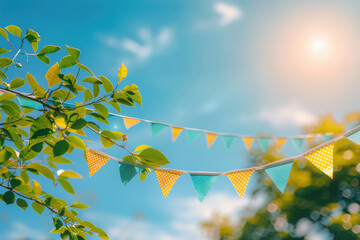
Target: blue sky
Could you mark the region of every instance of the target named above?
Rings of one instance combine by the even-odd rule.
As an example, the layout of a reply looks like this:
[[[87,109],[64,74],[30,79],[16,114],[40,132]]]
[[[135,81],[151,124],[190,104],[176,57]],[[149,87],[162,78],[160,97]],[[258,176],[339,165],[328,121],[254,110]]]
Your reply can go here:
[[[115,82],[117,69],[123,62],[128,68],[128,75],[123,84],[136,83],[140,88],[144,104],[133,109],[122,108],[122,114],[177,125],[216,131],[243,134],[271,134],[275,136],[288,136],[301,133],[302,126],[313,123],[324,114],[333,114],[339,121],[346,113],[359,109],[358,92],[352,90],[359,88],[359,69],[355,64],[359,63],[360,15],[360,1],[177,1],[64,1],[60,3],[41,1],[8,1],[0,0],[1,28],[14,23],[24,29],[31,28],[39,32],[42,38],[39,46],[56,45],[64,48],[65,44],[81,49],[80,61],[99,75],[107,76]],[[80,151],[70,156],[77,164],[68,167],[81,173],[85,178],[72,181],[79,196],[67,198],[69,202],[80,200],[92,206],[81,215],[107,230],[112,239],[200,239],[204,237],[199,228],[199,222],[207,219],[216,213],[230,214],[235,218],[241,216],[241,210],[248,207],[251,200],[261,205],[261,196],[250,200],[249,191],[241,201],[227,178],[219,177],[204,202],[199,205],[190,177],[184,174],[174,186],[167,199],[163,198],[155,176],[151,174],[146,181],[141,183],[138,176],[124,188],[121,184],[116,162],[111,161],[92,177],[88,177],[86,164]],[[161,150],[172,163],[171,168],[204,171],[226,171],[249,166],[245,149],[238,139],[228,151],[218,138],[211,149],[206,148],[205,136],[201,136],[192,144],[188,144],[183,132],[174,144],[169,129],[152,138],[148,124],[140,124],[127,131],[123,127],[121,119],[111,119],[110,129],[115,126],[129,135],[128,145],[131,149],[141,144],[147,144]],[[0,234],[12,240],[27,234],[37,239],[47,236],[56,239],[56,235],[47,234],[51,226],[49,217],[40,217],[29,208],[26,213],[14,207],[2,207],[0,211]],[[46,67],[38,67],[39,61],[34,58],[25,71],[29,71],[38,79],[44,79]],[[117,157],[126,155],[120,149],[112,148],[105,151]],[[296,153],[289,143],[285,147],[289,154]],[[62,188],[56,187],[53,192],[63,194]],[[255,181],[251,178],[249,190]],[[101,150],[100,144],[92,144]],[[62,57],[63,52],[53,56]]]

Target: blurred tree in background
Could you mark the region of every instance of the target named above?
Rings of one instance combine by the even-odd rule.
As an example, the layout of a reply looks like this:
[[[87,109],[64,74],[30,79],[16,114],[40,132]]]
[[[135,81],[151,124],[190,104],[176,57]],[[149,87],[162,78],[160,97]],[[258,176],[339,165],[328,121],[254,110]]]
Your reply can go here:
[[[282,194],[265,172],[259,171],[256,177],[256,184],[252,196],[263,193],[266,198],[265,204],[259,209],[255,210],[250,207],[241,213],[244,217],[240,219],[236,226],[232,226],[228,221],[220,221],[218,216],[202,224],[202,228],[209,232],[213,239],[304,239],[336,239],[347,240],[360,238],[360,189],[359,185],[360,177],[360,146],[345,138],[335,142],[334,155],[334,179],[332,180],[304,158],[295,160],[285,192]],[[346,126],[360,123],[360,117],[358,113],[348,115],[343,124],[337,123],[329,116],[322,118],[318,125],[305,128],[306,133],[325,133],[329,132],[340,133],[345,131]],[[251,151],[250,156],[251,165],[261,165],[278,160],[284,157],[277,148],[273,146],[265,155],[258,149]],[[315,139],[309,143],[309,149],[321,143],[321,139]],[[251,197],[249,193],[246,197]]]

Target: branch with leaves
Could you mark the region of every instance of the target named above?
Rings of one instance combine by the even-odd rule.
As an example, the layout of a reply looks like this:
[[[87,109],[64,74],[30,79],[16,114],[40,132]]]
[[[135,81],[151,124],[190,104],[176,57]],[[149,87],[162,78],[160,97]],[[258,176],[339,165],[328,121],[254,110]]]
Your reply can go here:
[[[30,29],[24,34],[19,27],[12,25],[0,29],[0,34],[5,40],[0,46],[0,55],[9,56],[0,58],[0,106],[2,121],[0,125],[0,186],[5,192],[0,195],[0,199],[7,204],[15,203],[21,208],[26,210],[30,201],[34,210],[40,214],[47,208],[53,216],[54,228],[51,232],[60,234],[61,239],[86,239],[87,235],[96,235],[100,238],[107,239],[108,237],[104,231],[88,221],[84,221],[78,218],[78,213],[75,209],[86,209],[86,205],[82,203],[74,203],[70,205],[63,199],[52,196],[42,189],[40,175],[52,181],[54,186],[61,185],[68,193],[75,194],[75,191],[68,179],[82,177],[72,170],[58,170],[58,165],[72,164],[71,160],[65,157],[64,154],[71,154],[75,149],[86,150],[86,145],[84,141],[87,131],[95,132],[100,138],[102,145],[106,148],[114,146],[119,147],[130,154],[123,159],[150,167],[159,167],[169,163],[162,153],[145,145],[141,145],[132,152],[125,147],[127,139],[126,135],[118,131],[100,130],[99,122],[108,124],[109,107],[113,108],[120,113],[120,106],[134,107],[136,103],[142,106],[142,98],[137,86],[132,84],[119,89],[127,74],[127,68],[123,65],[119,68],[116,86],[105,76],[97,76],[87,67],[79,62],[80,50],[66,45],[67,54],[49,68],[40,84],[31,73],[27,72],[24,78],[18,77],[24,69],[30,59],[34,57],[46,64],[50,64],[50,55],[61,50],[58,46],[49,45],[44,47],[38,52],[38,44],[40,37],[38,33]],[[40,108],[22,106],[16,102],[17,98],[23,98],[39,104]],[[27,95],[15,89],[23,87],[27,83],[33,91]],[[139,179],[144,180],[149,169],[143,169]],[[35,159],[39,155],[46,156],[46,161],[40,162]],[[75,69],[75,74],[67,73],[70,69]],[[151,155],[140,154],[145,151]],[[5,48],[5,44],[9,44],[9,48]]]

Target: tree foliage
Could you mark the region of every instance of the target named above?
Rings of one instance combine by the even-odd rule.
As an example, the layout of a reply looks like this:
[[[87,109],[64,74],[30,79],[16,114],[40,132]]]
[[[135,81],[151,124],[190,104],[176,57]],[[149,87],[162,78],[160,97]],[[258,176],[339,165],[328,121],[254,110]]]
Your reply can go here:
[[[79,62],[80,50],[66,45],[67,55],[61,58],[59,62],[51,63],[50,56],[62,49],[58,46],[50,45],[44,46],[39,50],[40,35],[35,31],[30,29],[24,32],[17,26],[12,25],[0,29],[1,40],[0,55],[0,106],[1,111],[0,138],[0,186],[4,191],[0,196],[5,205],[14,204],[26,211],[30,204],[34,211],[41,215],[45,210],[51,212],[54,228],[51,232],[60,234],[61,239],[86,239],[87,235],[96,235],[100,238],[108,239],[106,232],[93,224],[78,217],[78,209],[85,209],[89,207],[83,203],[77,202],[69,204],[64,200],[47,193],[42,184],[44,176],[55,186],[59,185],[72,195],[76,193],[69,180],[73,178],[82,178],[79,174],[71,170],[58,170],[58,165],[72,164],[71,160],[62,155],[70,154],[76,149],[86,151],[85,137],[88,132],[95,132],[105,148],[115,146],[121,148],[129,154],[124,159],[150,167],[161,167],[169,162],[163,154],[155,149],[141,144],[133,153],[125,147],[127,136],[119,131],[100,130],[99,122],[108,124],[109,106],[119,112],[122,106],[133,107],[137,104],[142,105],[142,98],[137,86],[133,84],[121,87],[123,81],[127,74],[127,69],[123,64],[118,71],[118,79],[115,84],[104,76],[97,76],[87,67]],[[20,72],[24,69],[30,59],[36,57],[39,64],[42,62],[50,66],[43,78],[38,82],[33,73],[27,72],[24,78],[18,77]],[[32,93],[23,93],[17,89],[26,87],[26,83],[30,86]],[[144,169],[140,180],[144,180],[149,169]],[[46,161],[36,160],[40,154],[46,157]],[[18,105],[17,99],[24,103]]]

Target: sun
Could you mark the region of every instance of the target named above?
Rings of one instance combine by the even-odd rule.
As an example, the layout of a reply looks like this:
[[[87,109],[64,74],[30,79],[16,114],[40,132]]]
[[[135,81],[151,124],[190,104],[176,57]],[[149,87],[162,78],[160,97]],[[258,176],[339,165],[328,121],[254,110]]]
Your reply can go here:
[[[328,39],[327,39],[323,37],[319,36],[320,37],[315,37],[312,41],[310,45],[310,49],[313,54],[316,55],[326,55],[329,51],[329,43]]]

